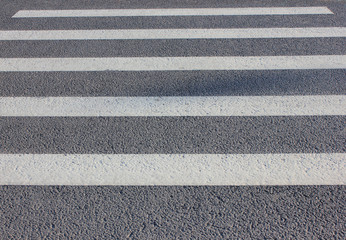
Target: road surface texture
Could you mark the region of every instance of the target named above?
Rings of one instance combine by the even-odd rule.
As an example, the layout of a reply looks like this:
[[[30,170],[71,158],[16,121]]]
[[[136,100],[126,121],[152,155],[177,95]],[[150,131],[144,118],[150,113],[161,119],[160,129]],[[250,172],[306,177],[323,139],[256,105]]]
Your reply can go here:
[[[306,0],[254,0],[125,0],[91,1],[0,0],[0,239],[345,239],[346,129],[346,2],[337,0],[310,1]]]

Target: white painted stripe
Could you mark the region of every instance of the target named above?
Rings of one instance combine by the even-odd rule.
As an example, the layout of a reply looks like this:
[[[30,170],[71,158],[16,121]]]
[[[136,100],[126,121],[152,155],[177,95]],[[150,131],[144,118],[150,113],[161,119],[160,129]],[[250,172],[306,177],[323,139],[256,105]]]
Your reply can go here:
[[[109,30],[40,30],[0,31],[0,40],[102,40],[106,39],[110,40],[119,39],[233,39],[256,38],[308,38],[331,37],[346,37],[346,28],[342,27],[325,27],[323,28],[267,28],[221,29],[145,29]]]
[[[265,56],[243,57],[236,56],[234,57],[126,57],[104,58],[0,58],[0,72],[7,72],[12,71],[16,72],[29,71],[173,71],[196,70],[268,70],[291,69],[342,69],[346,68],[346,55],[312,55],[308,56]]]
[[[345,154],[341,153],[332,154],[237,154],[233,155],[211,154],[157,154],[103,155],[76,155],[26,154],[22,155],[14,154],[0,154],[0,185],[342,185],[346,184]]]
[[[0,116],[86,116],[90,117],[107,116],[113,117],[122,116],[293,116],[316,115],[346,115],[346,95],[321,95],[319,96],[241,96],[175,97],[0,97]]]
[[[201,16],[216,15],[220,16],[231,15],[290,15],[313,14],[334,14],[326,7],[275,7],[263,8],[257,7],[259,8],[184,8],[162,9],[95,9],[73,10],[19,10],[12,18],[31,18],[54,17],[108,17],[131,16]]]

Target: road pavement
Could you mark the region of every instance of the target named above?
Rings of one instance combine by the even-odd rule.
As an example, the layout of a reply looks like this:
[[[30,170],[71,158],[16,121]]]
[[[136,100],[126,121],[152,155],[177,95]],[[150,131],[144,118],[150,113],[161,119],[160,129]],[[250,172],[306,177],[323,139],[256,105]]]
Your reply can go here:
[[[0,0],[0,195],[0,239],[318,239],[345,239],[345,140],[346,100],[345,67],[346,3],[338,0],[312,1],[297,0],[287,1],[263,0],[259,1],[157,0],[82,1]]]

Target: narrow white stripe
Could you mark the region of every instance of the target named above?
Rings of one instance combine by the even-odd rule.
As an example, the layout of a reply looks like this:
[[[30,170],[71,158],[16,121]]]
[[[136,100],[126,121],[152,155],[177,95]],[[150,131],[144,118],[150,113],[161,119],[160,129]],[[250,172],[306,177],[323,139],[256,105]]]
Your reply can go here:
[[[346,184],[345,154],[341,153],[333,154],[237,154],[233,155],[211,154],[174,154],[168,155],[162,154],[98,155],[75,155],[27,154],[23,155],[13,154],[0,154],[0,185],[342,185]]]
[[[0,97],[0,116],[88,116],[92,117],[103,116],[109,116],[113,117],[120,116],[292,116],[315,115],[346,115],[346,96],[342,95],[329,95],[325,96],[249,96],[195,97]]]
[[[267,70],[290,69],[342,69],[346,68],[346,55],[313,55],[309,56],[271,56],[237,57],[127,57],[105,58],[0,58],[0,72],[6,72],[13,71],[17,72],[26,71],[170,71],[174,70],[178,71],[191,70]]]
[[[19,10],[12,18],[27,18],[50,17],[108,17],[131,16],[190,16],[197,15],[195,16],[222,15],[290,15],[313,14],[334,14],[326,7],[271,7],[267,8],[184,8],[162,9],[95,9],[73,10]]]
[[[110,30],[46,30],[0,31],[0,40],[101,40],[106,39],[110,40],[115,39],[217,39],[262,38],[307,38],[330,37],[346,37],[346,28],[342,27],[326,27],[324,28],[260,28],[238,29],[160,29]]]

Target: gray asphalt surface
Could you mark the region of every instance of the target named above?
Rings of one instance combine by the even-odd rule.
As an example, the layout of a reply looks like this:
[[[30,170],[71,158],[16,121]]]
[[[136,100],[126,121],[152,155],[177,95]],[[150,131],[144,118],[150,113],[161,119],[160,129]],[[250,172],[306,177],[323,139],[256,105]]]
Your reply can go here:
[[[319,95],[342,94],[346,94],[346,87],[344,79],[346,70],[342,69],[334,70],[292,70],[262,71],[200,71],[138,72],[50,72],[0,72],[1,83],[0,96],[106,96],[235,96],[240,95],[244,96],[279,95]]]
[[[77,117],[48,117],[44,118],[38,117],[30,117],[0,118],[2,127],[1,131],[3,135],[2,146],[2,153],[125,153],[129,154],[138,153],[238,153],[302,153],[345,152],[345,117],[337,116],[307,117],[302,117],[115,117],[110,118],[104,117]]]
[[[0,53],[0,57],[104,57],[112,57],[116,56],[123,57],[144,57],[148,56],[152,57],[179,56],[250,56],[297,55],[341,55],[346,53],[345,45],[346,41],[344,38],[309,38],[281,39],[276,39],[187,39],[143,40],[83,40],[75,41],[71,40],[47,41],[1,41],[1,45],[3,49]]]
[[[0,215],[2,239],[344,239],[345,193],[345,186],[305,186],[261,187],[127,187],[80,187],[58,186],[41,187],[5,186],[0,190],[0,203],[2,214]]]
[[[207,239],[345,239],[345,186],[284,186],[232,187],[228,186],[200,187],[180,186],[176,187],[66,186],[0,186],[0,239]],[[302,117],[183,117],[71,118],[42,118],[0,117],[0,153],[243,153],[345,153],[345,116],[306,116]],[[294,0],[290,1],[170,0],[67,1],[21,0],[0,0],[0,30],[67,29],[186,28],[245,28],[268,27],[346,27],[346,3],[338,0],[312,1]],[[344,70],[237,71],[135,72],[90,72],[10,73],[0,72],[0,96],[182,96],[245,95],[325,95],[346,93],[345,74]],[[100,57],[131,56],[240,56],[345,54],[345,38],[317,38],[311,39],[176,40],[24,41],[0,41],[0,57]],[[165,17],[71,18],[53,19],[10,19],[20,9],[55,9],[207,7],[256,7],[288,6],[327,6],[336,15]]]

